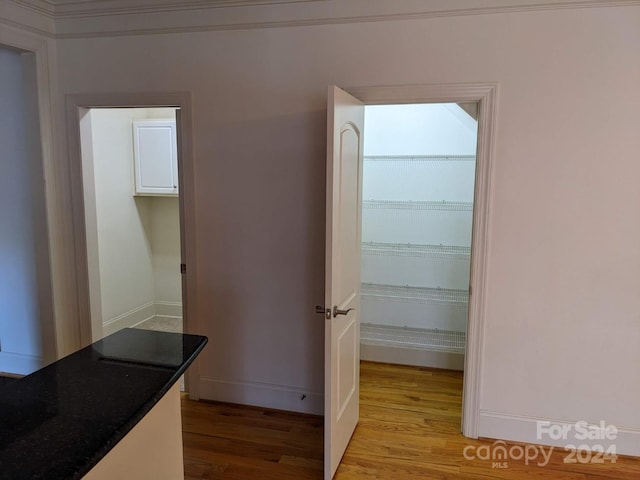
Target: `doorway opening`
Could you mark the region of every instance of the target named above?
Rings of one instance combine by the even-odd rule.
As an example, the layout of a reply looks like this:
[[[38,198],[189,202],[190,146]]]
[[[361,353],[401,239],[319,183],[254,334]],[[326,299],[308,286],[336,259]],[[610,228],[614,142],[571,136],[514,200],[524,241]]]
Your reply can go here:
[[[361,290],[361,360],[456,370],[463,370],[468,313],[469,285],[478,124],[477,119],[478,103],[472,102],[464,104],[446,103],[365,105],[362,201]]]
[[[176,107],[151,107],[147,108],[84,108],[80,116],[80,135],[83,176],[83,183],[92,340],[96,341],[123,328],[131,327],[181,333],[183,329],[181,273],[180,195],[177,159]]]
[[[96,231],[96,225],[87,225],[87,220],[91,215],[90,206],[85,205],[85,184],[94,174],[90,167],[84,164],[83,153],[92,150],[84,144],[91,136],[90,122],[84,122],[87,112],[92,109],[159,108],[172,108],[175,112],[175,127],[177,154],[180,255],[181,261],[178,268],[181,275],[182,309],[182,328],[185,333],[195,333],[199,331],[196,314],[197,308],[195,295],[197,275],[195,229],[194,167],[191,137],[191,98],[188,92],[136,92],[128,93],[76,94],[66,96],[66,111],[70,172],[72,188],[74,241],[79,248],[74,248],[77,308],[78,315],[77,332],[81,345],[88,345],[102,334],[101,315],[92,315],[95,304],[90,287],[92,275],[96,276],[95,259],[89,257],[92,250],[87,234],[89,230]],[[199,363],[197,359],[186,373],[185,386],[191,399],[197,400],[199,396]],[[133,136],[133,124],[130,131]]]
[[[436,84],[425,85],[354,87],[344,90],[332,85],[328,90],[327,123],[327,188],[325,270],[325,306],[315,309],[325,315],[325,365],[324,445],[325,479],[332,478],[359,420],[360,350],[361,250],[363,153],[364,147],[365,105],[380,105],[452,103],[476,105],[472,110],[477,112],[477,150],[471,213],[472,218],[468,278],[468,309],[464,353],[464,378],[462,384],[462,404],[461,429],[464,437],[479,438],[481,367],[484,342],[483,334],[486,311],[488,248],[490,213],[491,168],[495,139],[497,84]],[[389,239],[377,243],[395,243]]]
[[[0,48],[0,157],[0,272],[0,303],[3,313],[0,319],[0,381],[8,374],[21,376],[32,373],[55,359],[57,352],[54,322],[50,248],[45,177],[45,148],[41,128],[46,132],[46,125],[42,121],[39,105],[41,93],[39,89],[37,53],[1,43]]]

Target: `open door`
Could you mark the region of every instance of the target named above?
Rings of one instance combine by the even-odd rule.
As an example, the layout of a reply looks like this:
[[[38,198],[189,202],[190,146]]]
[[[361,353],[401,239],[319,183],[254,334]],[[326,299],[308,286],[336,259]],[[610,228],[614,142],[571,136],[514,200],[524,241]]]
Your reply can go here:
[[[325,367],[324,478],[330,480],[334,475],[359,419],[359,350],[361,207],[362,167],[364,120],[364,107],[361,102],[337,87],[331,86],[328,93],[327,188],[326,230],[325,325]]]

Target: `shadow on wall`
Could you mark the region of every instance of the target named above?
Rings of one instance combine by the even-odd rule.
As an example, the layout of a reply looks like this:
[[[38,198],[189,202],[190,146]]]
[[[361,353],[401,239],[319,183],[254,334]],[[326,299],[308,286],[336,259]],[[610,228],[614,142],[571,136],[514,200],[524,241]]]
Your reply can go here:
[[[215,373],[213,396],[241,403],[260,403],[255,396],[257,389],[247,383],[230,387],[224,381],[259,378],[263,387],[300,389],[315,394],[316,403],[323,393],[324,322],[322,316],[315,313],[314,306],[324,302],[325,185],[326,139],[326,110],[311,113],[274,116],[221,127],[214,133],[207,161],[197,165],[196,192],[199,256],[199,287],[198,309],[204,322],[209,322],[204,333],[215,332],[210,338],[214,348],[207,349],[205,362]],[[278,404],[273,407],[319,412],[317,406]],[[212,184],[199,184],[198,178],[214,179]],[[314,401],[308,394],[307,403]],[[206,396],[207,387],[200,393]]]
[[[0,46],[0,103],[2,107],[0,115],[0,221],[0,305],[3,311],[0,320],[0,371],[27,375],[43,366],[43,356],[50,358],[54,355],[44,343],[46,338],[55,344],[55,338],[49,330],[53,324],[43,174],[37,98],[35,60],[32,54],[22,53]]]

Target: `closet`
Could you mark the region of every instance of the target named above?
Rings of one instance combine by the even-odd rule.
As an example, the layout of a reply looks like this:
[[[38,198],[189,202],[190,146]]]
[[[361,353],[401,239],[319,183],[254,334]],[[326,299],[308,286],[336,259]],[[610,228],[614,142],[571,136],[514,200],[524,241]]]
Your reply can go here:
[[[463,368],[467,316],[474,187],[477,122],[457,104],[366,107],[363,177],[361,276],[361,359],[456,369]]]

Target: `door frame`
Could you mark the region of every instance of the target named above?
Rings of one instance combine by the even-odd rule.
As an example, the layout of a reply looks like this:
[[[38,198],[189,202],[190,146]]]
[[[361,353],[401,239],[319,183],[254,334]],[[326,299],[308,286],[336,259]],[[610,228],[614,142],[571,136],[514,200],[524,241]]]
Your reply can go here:
[[[486,318],[487,277],[489,254],[491,201],[492,197],[492,175],[495,152],[495,142],[497,118],[498,83],[471,83],[467,84],[436,84],[385,86],[360,86],[343,89],[367,105],[423,103],[455,103],[478,102],[478,131],[471,250],[471,261],[468,314],[463,387],[462,434],[471,438],[478,438],[482,376],[482,362],[484,346],[484,334]]]
[[[60,352],[65,350],[64,340],[60,333],[64,326],[58,299],[63,288],[62,286],[67,278],[59,261],[60,254],[64,249],[64,243],[61,239],[61,231],[58,220],[59,212],[56,192],[58,183],[57,178],[58,171],[54,157],[53,107],[51,93],[54,75],[49,47],[50,40],[35,34],[3,25],[0,31],[0,45],[15,49],[21,53],[29,53],[35,56],[38,121],[40,132],[39,142],[41,150],[45,212],[43,220],[46,234],[38,240],[47,257],[42,276],[38,275],[38,292],[40,337],[42,348],[42,361],[45,365],[57,360]]]
[[[76,290],[77,296],[80,340],[82,345],[89,345],[92,341],[91,307],[89,283],[90,272],[87,251],[87,233],[86,229],[83,172],[81,145],[81,114],[84,110],[94,108],[140,108],[171,107],[180,108],[180,114],[176,116],[179,141],[178,167],[179,175],[179,206],[181,249],[183,253],[182,260],[188,267],[182,278],[183,330],[186,334],[200,331],[197,319],[196,296],[197,262],[195,231],[195,191],[194,187],[195,171],[192,150],[192,115],[191,96],[189,92],[152,93],[150,92],[131,93],[70,94],[66,96],[66,116],[72,204],[73,230],[75,245]],[[199,399],[199,372],[198,364],[196,360],[187,372],[186,383],[189,394],[192,399]]]

